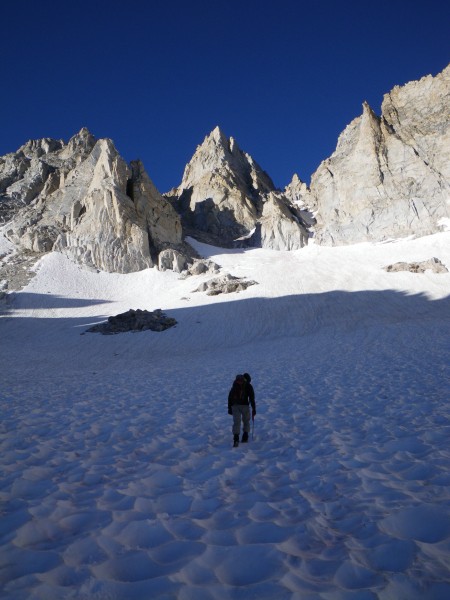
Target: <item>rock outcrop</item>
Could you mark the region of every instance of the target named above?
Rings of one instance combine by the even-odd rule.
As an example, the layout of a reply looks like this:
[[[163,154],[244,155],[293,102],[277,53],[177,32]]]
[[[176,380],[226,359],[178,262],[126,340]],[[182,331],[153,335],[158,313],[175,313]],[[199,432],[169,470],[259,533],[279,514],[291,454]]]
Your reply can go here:
[[[307,228],[312,230],[313,226],[316,224],[316,220],[312,211],[311,210],[311,203],[313,202],[309,188],[306,183],[299,178],[295,173],[290,183],[284,188],[284,195],[297,209],[304,224]]]
[[[310,188],[295,175],[284,191],[276,189],[271,179],[251,157],[217,127],[201,144],[185,169],[181,184],[163,197],[154,186],[139,160],[128,165],[120,156],[110,139],[96,139],[85,127],[67,143],[48,138],[28,142],[17,151],[0,158],[0,225],[5,225],[6,235],[27,258],[53,250],[63,251],[78,262],[103,270],[125,273],[154,266],[188,274],[204,267],[194,261],[195,251],[183,242],[183,232],[205,242],[227,247],[250,246],[293,251],[304,246],[313,234],[318,244],[347,244],[434,233],[450,218],[450,67],[435,77],[429,76],[394,89],[384,96],[380,117],[364,102],[362,115],[348,125],[339,138],[335,152],[313,173]]]
[[[54,166],[41,157],[60,151],[64,145],[62,141],[45,138],[45,139],[29,141],[16,152],[0,157],[0,224],[6,223],[22,208],[32,202],[46,187],[48,191],[58,185],[57,181],[58,177]]]
[[[425,273],[428,269],[434,273],[442,274],[443,273],[448,273],[447,267],[438,258],[434,257],[430,259],[425,261],[408,263],[404,262],[398,262],[388,266],[384,269],[388,272],[396,272],[405,271],[413,273]]]
[[[212,296],[223,294],[235,293],[246,290],[249,287],[257,284],[257,282],[236,277],[228,273],[222,276],[214,278],[201,284],[192,292],[206,292],[207,295]]]
[[[248,154],[242,151],[233,138],[227,138],[217,126],[198,148],[185,170],[181,184],[166,195],[173,203],[182,218],[183,226],[195,237],[220,245],[242,245],[259,246],[277,249],[294,249],[302,247],[308,239],[308,232],[304,225],[300,211],[280,192],[276,191],[271,179]]]
[[[450,218],[450,66],[435,77],[429,76],[394,89],[383,97],[382,116],[378,118],[366,102],[363,106],[363,114],[348,125],[339,138],[336,150],[331,157],[323,162],[312,177],[310,193],[302,191],[302,199],[314,210],[317,221],[315,236],[320,244],[347,244],[365,241],[377,241],[409,235],[426,235],[438,231],[440,219]]]
[[[10,155],[2,174],[3,190],[12,202],[16,199],[16,214],[6,228],[6,236],[20,248],[33,252],[64,251],[76,261],[105,271],[126,273],[151,267],[158,263],[158,254],[167,247],[174,247],[183,253],[181,221],[168,201],[161,196],[147,175],[141,162],[136,160],[129,167],[118,153],[110,139],[97,140],[84,128],[66,144],[53,140],[30,142],[20,149],[16,156]],[[6,186],[8,171],[10,184]]]
[[[107,321],[93,326],[85,331],[95,333],[100,333],[104,335],[110,335],[128,332],[138,332],[151,330],[157,332],[164,331],[171,327],[175,326],[178,322],[173,318],[169,317],[159,309],[152,311],[138,309],[136,310],[131,309],[118,315],[109,317]]]
[[[288,200],[284,195],[279,192],[271,192],[266,195],[262,204],[262,213],[255,226],[255,232],[252,237],[253,245],[276,250],[296,250],[308,244],[309,232],[306,225],[305,215],[291,203]]]

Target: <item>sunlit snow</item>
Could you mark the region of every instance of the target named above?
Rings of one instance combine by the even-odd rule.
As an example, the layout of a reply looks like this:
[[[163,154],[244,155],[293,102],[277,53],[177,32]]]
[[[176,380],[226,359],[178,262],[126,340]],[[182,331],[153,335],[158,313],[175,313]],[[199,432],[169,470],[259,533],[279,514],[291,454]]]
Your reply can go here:
[[[450,274],[387,273],[383,267],[398,261],[421,261],[436,256],[450,269],[450,231],[423,238],[332,248],[311,245],[299,251],[224,250],[195,243],[198,252],[220,264],[223,272],[259,282],[242,293],[213,296],[192,291],[209,276],[182,277],[153,269],[126,275],[100,273],[72,263],[61,254],[49,254],[39,262],[34,280],[2,305],[0,324],[1,405],[0,442],[0,597],[7,599],[204,599],[447,600],[450,596]],[[236,373],[250,372],[256,393],[257,413],[250,442],[232,449],[231,418],[227,413],[227,394]],[[167,331],[103,335],[85,332],[88,326],[130,309],[162,310],[179,323]]]

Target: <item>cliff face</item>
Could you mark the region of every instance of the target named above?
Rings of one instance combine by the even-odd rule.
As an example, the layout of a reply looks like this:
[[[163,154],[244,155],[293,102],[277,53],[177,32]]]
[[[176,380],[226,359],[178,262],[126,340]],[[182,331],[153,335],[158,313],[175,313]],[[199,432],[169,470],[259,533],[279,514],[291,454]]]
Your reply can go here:
[[[247,243],[277,249],[296,249],[302,247],[312,234],[319,244],[339,245],[416,235],[427,235],[440,230],[440,224],[450,215],[450,66],[435,77],[429,76],[394,89],[383,98],[381,117],[377,116],[368,104],[364,102],[362,115],[350,123],[339,138],[335,152],[321,164],[312,177],[310,189],[295,176],[283,192],[274,189],[273,183],[252,158],[240,150],[233,138],[227,138],[217,127],[200,145],[186,168],[182,182],[170,195],[185,224],[193,230],[210,233],[217,242],[231,243],[238,238],[246,238]]]
[[[167,194],[182,217],[183,223],[189,230],[208,237],[217,243],[230,244],[243,243],[278,249],[296,249],[305,244],[309,234],[302,225],[300,212],[283,194],[276,190],[271,179],[249,155],[241,150],[233,138],[227,138],[217,126],[197,149],[185,170],[182,181],[179,186]]]
[[[124,273],[143,269],[155,265],[159,251],[168,246],[181,244],[182,240],[180,219],[168,202],[160,195],[150,180],[141,163],[137,161],[130,166],[120,157],[111,141],[106,139],[97,140],[84,128],[66,144],[53,140],[43,140],[28,143],[14,155],[8,155],[7,165],[0,179],[3,183],[3,192],[9,200],[10,211],[16,214],[6,227],[6,236],[20,248],[34,252],[62,250],[78,262],[104,270]],[[5,176],[6,170],[9,175],[9,182]]]
[[[377,117],[367,104],[363,104],[363,114],[352,122],[340,136],[336,150],[331,157],[323,162],[312,177],[310,193],[303,197],[314,210],[317,221],[315,235],[319,244],[347,244],[370,240],[375,241],[411,235],[426,235],[438,231],[440,221],[450,216],[450,66],[434,78],[430,76],[394,89],[384,97],[381,118]]]
[[[334,153],[322,163],[312,177],[310,189],[296,175],[284,191],[276,190],[270,178],[255,161],[217,127],[198,147],[186,168],[180,185],[164,197],[157,191],[139,160],[128,165],[120,156],[111,140],[96,138],[84,128],[67,143],[49,138],[29,141],[16,152],[0,157],[0,222],[7,237],[20,249],[33,253],[61,250],[79,262],[107,271],[130,272],[161,264],[166,268],[180,269],[191,252],[183,243],[183,231],[205,241],[224,246],[241,245],[290,250],[301,249],[312,235],[319,244],[347,244],[434,233],[450,218],[450,66],[435,77],[429,76],[394,89],[384,97],[380,118],[364,102],[362,115],[350,123],[340,136]]]
[[[227,138],[217,126],[197,148],[192,158],[186,166],[181,184],[168,194],[182,217],[187,227],[204,232],[226,243],[249,233],[254,227],[261,210],[261,194],[274,190],[273,182],[248,155],[242,152],[233,138]]]

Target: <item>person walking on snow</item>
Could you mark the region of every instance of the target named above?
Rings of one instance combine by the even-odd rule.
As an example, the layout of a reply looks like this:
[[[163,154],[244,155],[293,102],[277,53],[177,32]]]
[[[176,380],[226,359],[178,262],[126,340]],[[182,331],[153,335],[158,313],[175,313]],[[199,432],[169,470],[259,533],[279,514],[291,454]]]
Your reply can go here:
[[[248,437],[250,430],[250,404],[252,411],[252,419],[254,419],[256,412],[255,395],[253,386],[251,384],[251,377],[247,372],[242,375],[237,375],[228,396],[228,414],[233,415],[233,425],[232,429],[233,435],[234,447],[239,446],[239,439],[241,424],[241,419],[243,423],[243,428],[242,443],[248,442]]]

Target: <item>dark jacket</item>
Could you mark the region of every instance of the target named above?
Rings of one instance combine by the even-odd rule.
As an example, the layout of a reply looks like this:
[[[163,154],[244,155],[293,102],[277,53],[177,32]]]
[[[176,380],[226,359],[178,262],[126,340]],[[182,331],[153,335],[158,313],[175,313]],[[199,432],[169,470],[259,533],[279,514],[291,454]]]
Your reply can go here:
[[[237,377],[233,384],[228,396],[228,408],[229,413],[233,404],[244,405],[251,405],[253,413],[256,414],[256,410],[255,397],[254,389],[250,382],[245,380],[245,378],[241,384],[239,377]],[[236,395],[235,390],[240,390],[240,385],[242,385],[242,394],[238,393]]]

